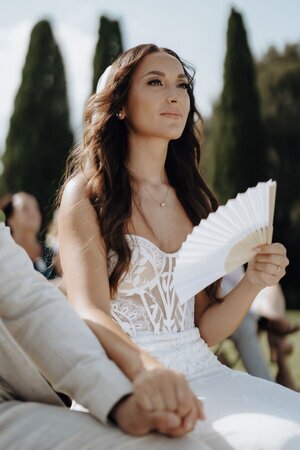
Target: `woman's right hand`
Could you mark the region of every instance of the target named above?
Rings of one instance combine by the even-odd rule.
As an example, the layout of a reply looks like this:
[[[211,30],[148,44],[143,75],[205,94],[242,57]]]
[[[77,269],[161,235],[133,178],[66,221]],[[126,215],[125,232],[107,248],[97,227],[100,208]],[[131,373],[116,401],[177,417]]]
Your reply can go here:
[[[203,404],[192,392],[185,378],[181,373],[170,370],[162,366],[151,369],[144,369],[138,373],[133,381],[134,394],[138,405],[142,411],[150,414],[164,412],[174,413],[181,419],[181,425],[172,431],[172,435],[181,435],[193,429],[198,419],[203,420],[205,419]]]

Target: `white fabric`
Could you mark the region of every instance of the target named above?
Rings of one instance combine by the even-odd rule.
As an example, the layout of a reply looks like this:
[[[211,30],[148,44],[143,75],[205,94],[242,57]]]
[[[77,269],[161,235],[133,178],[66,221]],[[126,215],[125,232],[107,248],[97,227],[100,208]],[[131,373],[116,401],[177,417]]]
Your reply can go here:
[[[127,235],[128,242],[132,250],[132,260],[128,271],[120,283],[117,295],[112,302],[111,311],[114,318],[136,343],[163,362],[166,366],[184,373],[188,379],[194,391],[204,402],[207,419],[200,423],[192,434],[200,442],[204,442],[213,449],[231,449],[300,450],[300,394],[276,384],[228,368],[220,363],[201,337],[198,329],[194,327],[194,300],[192,299],[182,306],[174,289],[172,275],[176,253],[167,254],[145,238],[133,235]],[[108,267],[110,274],[116,262],[116,255],[110,251]]]
[[[286,307],[285,306],[285,300],[283,292],[280,284],[275,284],[277,285],[269,286],[261,290],[254,300],[251,306],[251,311],[257,316],[261,316],[265,317],[269,319],[284,319]],[[227,274],[223,277],[221,287],[222,295],[226,295],[240,282],[243,277],[245,272],[242,265],[231,273]]]
[[[256,315],[265,317],[269,319],[275,320],[280,319],[285,319],[286,308],[284,295],[281,286],[278,284],[271,286],[267,287],[261,291],[255,299],[251,307],[251,309]]]
[[[231,290],[235,288],[238,283],[240,282],[243,277],[245,273],[243,266],[241,266],[236,269],[228,274],[227,274],[222,278],[221,287],[222,297],[228,294]]]
[[[107,82],[109,77],[110,72],[112,65],[108,66],[100,77],[97,83],[96,92],[96,94],[100,94],[106,85]]]
[[[135,437],[127,435],[115,426],[104,426],[96,420],[89,414],[71,411],[65,408],[52,405],[31,402],[7,401],[0,405],[0,450],[7,450],[184,450],[211,450],[205,443],[198,443],[189,435],[179,439],[171,439],[155,433],[142,437]]]

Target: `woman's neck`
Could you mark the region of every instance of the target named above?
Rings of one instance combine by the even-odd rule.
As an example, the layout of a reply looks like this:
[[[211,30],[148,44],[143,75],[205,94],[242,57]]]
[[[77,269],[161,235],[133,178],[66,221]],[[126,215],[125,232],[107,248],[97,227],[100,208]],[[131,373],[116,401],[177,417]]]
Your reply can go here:
[[[156,138],[151,139],[147,138],[147,139],[135,136],[129,138],[129,155],[127,165],[130,172],[137,180],[146,182],[154,186],[158,186],[166,182],[165,165],[168,147],[168,142],[164,140]]]

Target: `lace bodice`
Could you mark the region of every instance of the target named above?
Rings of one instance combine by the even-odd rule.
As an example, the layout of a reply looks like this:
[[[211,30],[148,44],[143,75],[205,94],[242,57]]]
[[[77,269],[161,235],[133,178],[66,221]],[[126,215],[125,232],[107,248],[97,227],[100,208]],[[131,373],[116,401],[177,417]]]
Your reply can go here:
[[[165,253],[150,241],[140,236],[128,234],[126,236],[132,252],[131,264],[128,271],[119,284],[117,294],[111,303],[111,315],[129,335],[134,336],[139,332],[155,334],[180,332],[194,327],[194,297],[181,306],[173,285],[173,271],[177,253]],[[108,261],[108,270],[110,275],[117,261],[117,255],[110,251]]]

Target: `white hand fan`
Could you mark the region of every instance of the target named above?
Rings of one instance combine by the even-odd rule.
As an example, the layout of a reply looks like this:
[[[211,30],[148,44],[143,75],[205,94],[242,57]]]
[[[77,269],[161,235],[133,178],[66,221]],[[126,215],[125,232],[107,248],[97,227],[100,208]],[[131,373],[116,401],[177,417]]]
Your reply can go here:
[[[259,182],[256,187],[250,188],[244,193],[238,194],[236,198],[228,201],[224,206],[220,206],[216,211],[211,213],[196,226],[183,244],[176,259],[176,264],[173,275],[175,288],[181,304],[183,304],[197,293],[226,274],[247,262],[255,255],[253,247],[272,242],[273,224],[276,190],[276,181],[269,180],[268,182]]]

